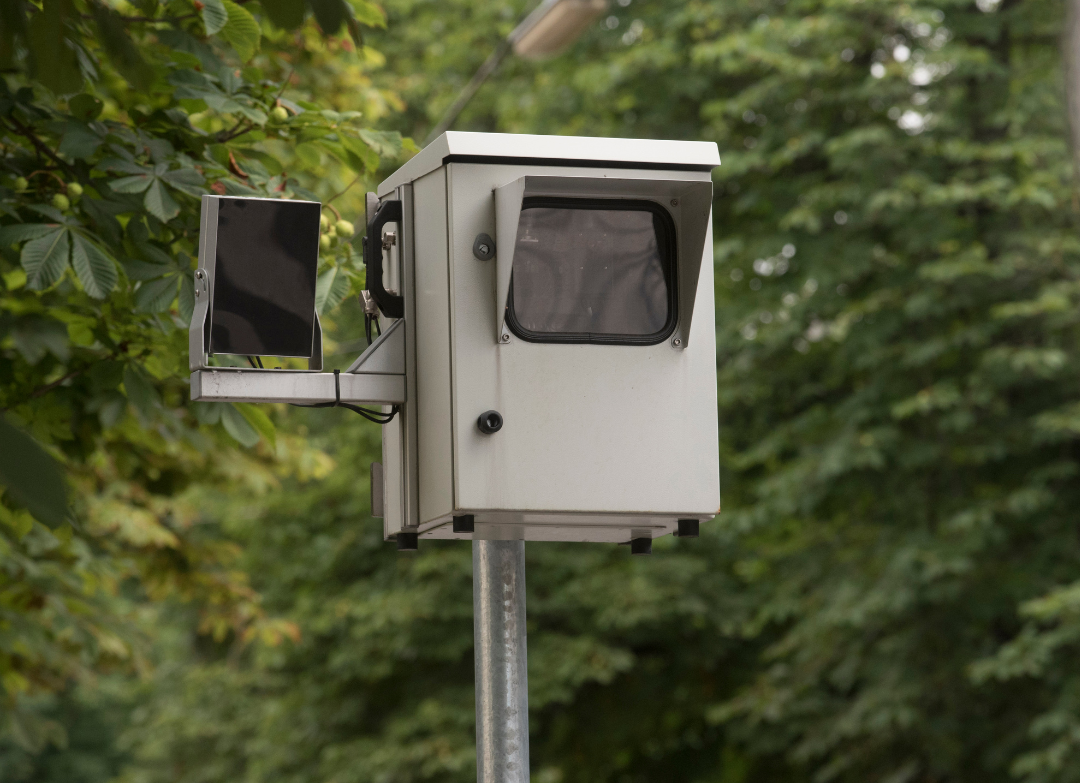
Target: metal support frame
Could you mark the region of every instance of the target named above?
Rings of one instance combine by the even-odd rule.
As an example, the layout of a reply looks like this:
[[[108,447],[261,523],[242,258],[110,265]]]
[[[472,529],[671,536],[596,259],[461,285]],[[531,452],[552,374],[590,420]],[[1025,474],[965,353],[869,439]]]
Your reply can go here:
[[[529,783],[529,737],[526,634],[524,541],[474,540],[472,544],[475,660],[477,783]]]

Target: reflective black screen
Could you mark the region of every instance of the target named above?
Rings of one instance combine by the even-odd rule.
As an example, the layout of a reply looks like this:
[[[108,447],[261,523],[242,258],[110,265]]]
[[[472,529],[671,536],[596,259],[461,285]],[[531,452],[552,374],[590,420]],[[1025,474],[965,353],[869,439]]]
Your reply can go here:
[[[211,353],[297,357],[311,357],[315,312],[315,293],[321,206],[317,203],[237,198],[221,198],[219,205],[211,330]]]
[[[523,204],[515,247],[508,317],[509,328],[525,340],[545,342],[585,342],[655,344],[664,340],[675,327],[674,267],[676,254],[674,225],[668,212],[653,202],[637,201],[528,198]]]

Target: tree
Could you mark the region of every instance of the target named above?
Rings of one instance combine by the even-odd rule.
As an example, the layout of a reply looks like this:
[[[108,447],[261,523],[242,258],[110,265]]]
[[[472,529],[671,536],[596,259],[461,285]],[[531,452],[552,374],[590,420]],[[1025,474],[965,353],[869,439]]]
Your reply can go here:
[[[1058,37],[1064,8],[1044,0],[896,4],[882,0],[691,1],[675,7],[637,0],[620,4],[565,57],[538,65],[509,60],[463,115],[459,128],[712,139],[722,147],[714,207],[724,511],[698,541],[660,541],[651,559],[631,559],[615,547],[528,545],[533,770],[536,781],[1007,781],[1066,781],[1075,778],[1077,437],[1077,200],[1067,142]],[[310,433],[342,465],[317,486],[292,479],[254,503],[234,494],[200,506],[227,525],[268,608],[296,623],[301,641],[230,656],[230,645],[208,646],[185,618],[159,618],[166,660],[138,722],[124,736],[135,757],[125,780],[471,780],[472,682],[467,547],[429,544],[412,560],[383,548],[355,477],[374,453],[373,432],[346,429],[313,411]],[[388,29],[373,39],[388,58],[373,83],[405,97],[406,110],[381,121],[421,136],[516,18],[501,5],[401,0],[388,6]]]
[[[276,482],[276,471],[319,472],[328,461],[294,434],[276,435],[271,413],[246,404],[187,406],[186,328],[194,303],[192,280],[199,222],[199,196],[208,193],[325,200],[328,215],[317,301],[324,318],[363,281],[351,235],[333,200],[355,215],[362,191],[348,190],[403,150],[401,135],[370,130],[359,123],[359,104],[383,101],[373,89],[357,91],[340,112],[292,83],[296,71],[327,57],[329,47],[363,56],[362,28],[383,24],[382,14],[366,0],[268,1],[260,6],[221,0],[110,4],[93,0],[10,1],[3,4],[0,38],[0,294],[0,411],[31,434],[62,467],[73,490],[68,511],[51,460],[26,434],[5,421],[0,426],[0,480],[6,484],[0,508],[0,735],[28,749],[63,740],[62,727],[37,713],[34,699],[116,666],[142,669],[146,660],[146,643],[137,626],[137,601],[170,598],[195,602],[199,632],[244,641],[295,635],[294,626],[267,615],[236,562],[237,548],[201,519],[191,499],[195,487],[220,485],[255,494]]]

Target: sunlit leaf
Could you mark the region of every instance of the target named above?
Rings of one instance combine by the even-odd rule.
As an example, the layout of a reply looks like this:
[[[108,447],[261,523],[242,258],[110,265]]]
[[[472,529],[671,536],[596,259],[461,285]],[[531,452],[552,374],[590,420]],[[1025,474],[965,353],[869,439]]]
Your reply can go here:
[[[386,19],[385,12],[377,5],[367,0],[350,0],[350,4],[354,15],[357,21],[369,27],[386,28]]]
[[[221,420],[227,432],[237,441],[246,447],[250,448],[256,445],[260,439],[260,434],[241,412],[232,404],[228,404],[221,408]]]
[[[276,447],[276,430],[274,424],[262,408],[256,405],[245,403],[234,403],[235,406],[249,423],[258,431],[261,436],[267,440],[271,447]]]
[[[231,0],[221,0],[227,13],[227,23],[220,31],[220,36],[230,43],[236,51],[242,62],[247,62],[259,49],[261,34],[258,24],[253,16],[246,10]]]

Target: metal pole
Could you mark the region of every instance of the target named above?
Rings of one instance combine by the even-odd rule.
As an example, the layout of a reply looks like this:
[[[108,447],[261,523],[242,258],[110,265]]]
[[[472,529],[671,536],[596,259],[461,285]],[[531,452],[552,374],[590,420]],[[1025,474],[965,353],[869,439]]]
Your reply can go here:
[[[524,541],[489,541],[473,540],[473,561],[477,774],[477,783],[529,783],[529,729],[528,718]]]

